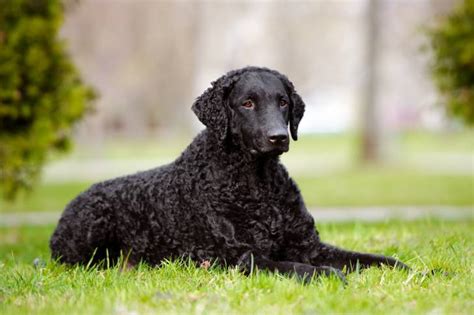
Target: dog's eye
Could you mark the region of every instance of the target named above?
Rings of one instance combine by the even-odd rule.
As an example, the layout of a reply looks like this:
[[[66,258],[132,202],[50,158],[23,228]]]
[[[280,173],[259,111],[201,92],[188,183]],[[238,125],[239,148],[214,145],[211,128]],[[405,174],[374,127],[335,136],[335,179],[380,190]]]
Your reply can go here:
[[[287,101],[282,99],[280,102],[280,107],[282,107],[283,108],[288,106],[288,102]]]
[[[254,103],[250,100],[247,100],[243,102],[242,105],[243,107],[248,108],[249,108],[249,109],[254,107]]]

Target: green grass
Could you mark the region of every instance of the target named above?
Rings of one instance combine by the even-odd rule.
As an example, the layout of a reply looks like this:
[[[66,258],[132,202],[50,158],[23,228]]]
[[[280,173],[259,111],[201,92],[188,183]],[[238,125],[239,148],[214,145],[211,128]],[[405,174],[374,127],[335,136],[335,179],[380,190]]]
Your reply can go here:
[[[384,168],[357,168],[333,172],[319,176],[309,176],[301,175],[294,177],[300,188],[308,207],[340,206],[405,205],[439,205],[472,206],[474,202],[474,180],[472,176],[466,175],[451,175],[431,173],[425,173],[406,169]],[[79,193],[88,187],[91,183],[83,183],[67,182],[65,183],[50,183],[42,184],[30,194],[21,196],[16,202],[10,203],[0,200],[0,212],[45,211],[61,211],[67,203]]]
[[[300,187],[308,206],[335,206],[434,205],[474,206],[474,129],[447,133],[409,132],[400,134],[393,138],[391,146],[396,149],[395,157],[384,165],[369,167],[360,167],[354,162],[357,155],[357,137],[354,133],[325,135],[303,135],[298,142],[292,143],[290,152],[282,156],[282,160]],[[106,141],[100,149],[88,147],[77,148],[69,158],[75,162],[71,167],[77,167],[89,159],[121,160],[134,162],[138,159],[165,161],[173,161],[190,141],[190,137],[182,137],[177,139]],[[74,197],[89,186],[92,182],[78,182],[71,178],[70,182],[56,182],[50,179],[45,183],[40,184],[31,194],[23,194],[12,204],[0,199],[0,212],[43,211],[60,211]],[[464,174],[455,167],[462,163],[461,170],[465,170]],[[121,170],[120,174],[128,174],[130,170]]]
[[[373,224],[352,223],[348,224],[326,224],[319,226],[322,238],[343,247],[397,256],[415,269],[409,273],[395,270],[374,268],[347,276],[349,283],[345,288],[337,279],[321,278],[306,286],[293,279],[263,272],[259,272],[247,278],[233,269],[225,270],[214,268],[207,270],[176,262],[168,263],[162,267],[153,269],[143,265],[130,271],[122,272],[117,268],[106,270],[89,269],[82,267],[69,268],[49,261],[47,242],[53,227],[0,228],[0,314],[227,314],[317,314],[338,313],[383,314],[472,314],[474,295],[472,288],[474,259],[473,253],[474,221],[450,222],[424,220],[413,222],[389,222]],[[34,268],[32,262],[36,256],[46,260],[46,268]],[[433,269],[442,269],[448,273],[429,276],[422,274]]]
[[[448,132],[430,132],[416,131],[401,133],[397,142],[402,150],[418,153],[434,153],[438,152],[451,153],[457,153],[455,154],[463,153],[473,155],[474,153],[474,128],[464,130]]]
[[[379,168],[369,167],[333,172],[320,177],[311,176],[307,177],[303,176],[297,177],[296,180],[301,190],[306,203],[310,206],[359,206],[382,205],[441,205],[474,206],[474,178],[469,175],[457,175],[439,174],[406,169],[390,168]]]
[[[185,135],[167,138],[151,139],[114,139],[104,142],[100,148],[83,146],[77,147],[72,156],[81,158],[98,157],[109,159],[137,158],[137,152],[140,152],[140,158],[148,158],[152,159],[157,157],[174,158],[192,141],[192,135]],[[441,152],[459,154],[474,154],[474,128],[449,132],[410,131],[389,135],[390,145],[402,153],[436,153]],[[299,140],[291,144],[291,153],[297,155],[318,155],[322,153],[340,154],[349,155],[355,157],[358,147],[358,135],[354,132],[338,134],[315,134],[311,135],[305,134],[300,135]]]
[[[86,183],[68,182],[66,183],[44,183],[35,188],[32,192],[20,194],[16,200],[12,202],[0,199],[0,213],[5,212],[25,212],[48,211],[62,211],[67,203],[73,199],[78,194],[89,187],[91,183]]]

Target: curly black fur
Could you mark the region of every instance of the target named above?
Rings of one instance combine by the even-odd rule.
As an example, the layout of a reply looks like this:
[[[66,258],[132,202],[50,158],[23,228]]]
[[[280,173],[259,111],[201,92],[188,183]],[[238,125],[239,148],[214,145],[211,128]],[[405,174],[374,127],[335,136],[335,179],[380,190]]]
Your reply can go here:
[[[297,140],[297,129],[304,112],[304,104],[289,80],[278,72],[264,68],[249,67],[229,72],[220,78],[196,100],[192,108],[200,120],[207,126],[173,163],[147,171],[98,183],[80,195],[67,206],[51,239],[50,244],[53,258],[68,264],[86,264],[93,258],[97,260],[103,259],[107,253],[111,259],[123,253],[129,255],[129,262],[133,264],[143,261],[156,266],[165,259],[187,257],[197,262],[213,260],[230,265],[238,265],[248,271],[252,263],[258,268],[306,276],[334,273],[341,276],[340,270],[345,267],[350,270],[355,266],[365,267],[384,264],[409,268],[393,258],[347,251],[322,243],[315,228],[314,220],[306,209],[298,187],[288,174],[277,155],[255,155],[246,150],[244,140],[235,130],[235,116],[229,108],[227,98],[234,85],[244,74],[253,72],[270,74],[282,81],[291,100],[288,118],[292,137]]]

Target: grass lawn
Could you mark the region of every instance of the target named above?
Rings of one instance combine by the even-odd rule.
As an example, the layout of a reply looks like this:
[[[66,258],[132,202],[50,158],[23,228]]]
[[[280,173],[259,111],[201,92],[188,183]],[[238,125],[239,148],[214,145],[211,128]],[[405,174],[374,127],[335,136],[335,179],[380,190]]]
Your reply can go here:
[[[301,190],[306,203],[310,206],[352,206],[393,205],[397,206],[408,205],[441,205],[474,206],[474,179],[473,175],[446,174],[425,172],[401,168],[384,168],[370,167],[368,168],[358,168],[337,171],[321,176],[306,176],[302,175],[295,178]]]
[[[391,147],[395,154],[386,165],[367,167],[357,167],[355,161],[357,154],[357,138],[355,133],[320,135],[302,135],[297,143],[292,143],[290,152],[283,155],[282,160],[300,187],[308,206],[369,206],[400,205],[437,205],[474,206],[474,130],[463,130],[455,132],[436,133],[423,131],[400,133],[391,139]],[[15,203],[8,203],[0,199],[0,212],[41,211],[61,211],[68,202],[91,184],[92,180],[80,180],[73,178],[71,168],[77,168],[81,174],[86,171],[82,165],[91,160],[98,159],[105,161],[127,161],[131,163],[114,167],[114,174],[124,175],[137,170],[122,169],[128,164],[135,165],[136,158],[154,162],[155,158],[158,164],[174,160],[190,141],[192,137],[182,137],[177,139],[136,140],[106,141],[100,148],[88,146],[78,146],[74,152],[63,161],[74,161],[70,166],[60,170],[62,175],[67,173],[66,181],[50,179],[41,184],[30,194],[21,194]],[[451,171],[458,165],[462,165],[462,171]]]
[[[245,277],[233,269],[227,270],[216,268],[205,270],[174,262],[155,269],[142,265],[130,271],[122,272],[117,268],[106,270],[87,269],[83,267],[69,268],[49,261],[48,239],[54,227],[0,228],[0,314],[256,314],[314,314],[318,313],[405,314],[435,313],[440,314],[471,314],[474,306],[473,274],[474,258],[473,254],[474,221],[450,222],[425,220],[412,222],[405,222],[326,224],[319,226],[322,238],[335,244],[349,248],[397,256],[415,269],[409,273],[395,270],[374,268],[347,276],[349,283],[345,288],[337,279],[321,278],[306,286],[293,279],[277,275],[258,272],[250,277]],[[34,268],[32,262],[37,256],[47,261],[45,268]],[[428,276],[422,273],[434,269],[442,269],[448,273]]]
[[[77,146],[72,155],[78,158],[100,157],[107,159],[113,159],[136,158],[138,151],[141,158],[152,158],[161,157],[173,159],[191,142],[194,135],[187,135],[168,138],[144,139],[112,139],[101,144],[100,148],[93,146]],[[390,146],[401,154],[411,154],[421,153],[425,154],[442,152],[452,154],[473,154],[474,146],[474,128],[450,132],[409,131],[392,134],[388,140]],[[290,153],[296,155],[310,155],[317,156],[323,153],[350,155],[348,156],[353,157],[357,155],[359,138],[356,132],[349,132],[337,134],[301,134],[297,142],[290,142]]]
[[[384,168],[373,168],[357,168],[333,172],[319,176],[313,176],[299,175],[294,177],[301,190],[308,207],[341,206],[402,205],[439,205],[474,206],[474,178],[469,175],[454,175],[430,173],[426,173],[404,169]],[[0,200],[0,212],[43,211],[61,211],[67,203],[79,193],[88,187],[90,183],[67,182],[65,183],[50,183],[42,184],[29,195],[22,195],[15,203],[10,203]]]

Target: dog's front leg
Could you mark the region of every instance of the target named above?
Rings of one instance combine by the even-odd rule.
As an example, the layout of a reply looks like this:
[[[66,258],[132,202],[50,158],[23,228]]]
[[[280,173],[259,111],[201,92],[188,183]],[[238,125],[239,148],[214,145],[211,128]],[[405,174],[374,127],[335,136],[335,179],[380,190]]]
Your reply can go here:
[[[394,258],[386,256],[373,254],[356,252],[342,249],[325,243],[320,243],[316,250],[316,254],[313,259],[316,264],[321,264],[331,266],[335,268],[342,269],[346,268],[349,272],[353,271],[357,268],[367,268],[373,266],[380,266],[385,265],[404,270],[410,270],[410,267],[398,260]]]
[[[316,266],[329,266],[341,270],[345,269],[349,272],[353,271],[357,268],[367,268],[373,266],[377,266],[386,265],[406,270],[411,270],[408,266],[395,258],[372,254],[362,253],[346,250],[330,245],[321,242],[318,234],[315,228],[314,220],[307,210],[301,196],[292,197],[297,201],[293,206],[295,210],[291,212],[286,221],[285,235],[283,247],[285,250],[285,260],[304,262]]]
[[[251,274],[256,269],[263,270],[267,270],[272,272],[276,272],[288,275],[294,275],[304,282],[309,282],[313,277],[322,275],[327,276],[335,276],[345,283],[346,283],[345,277],[341,270],[328,266],[314,266],[309,264],[287,261],[275,261],[262,256],[257,255],[247,252],[239,259],[238,266],[247,274]]]

